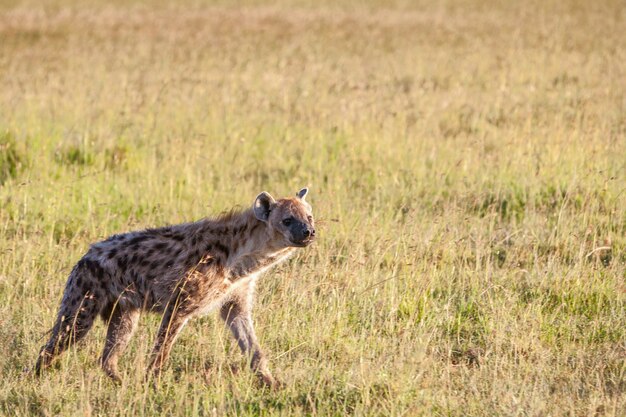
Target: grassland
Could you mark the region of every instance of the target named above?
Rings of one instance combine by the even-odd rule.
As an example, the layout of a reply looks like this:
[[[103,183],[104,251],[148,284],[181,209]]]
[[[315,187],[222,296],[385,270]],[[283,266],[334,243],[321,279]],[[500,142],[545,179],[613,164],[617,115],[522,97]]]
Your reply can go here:
[[[529,1],[363,2],[178,2],[52,2],[0,1],[0,415],[61,415],[142,416],[165,415],[626,416],[626,7],[620,2]],[[279,393],[258,388],[249,373],[230,370],[244,363],[219,320],[212,315],[193,322],[183,331],[158,391],[143,384],[143,371],[159,318],[147,315],[122,363],[124,384],[114,387],[97,367],[105,327],[98,323],[82,348],[65,355],[54,370],[38,381],[26,374],[52,322],[68,272],[91,242],[120,231],[192,220],[239,205],[246,207],[260,190],[287,195],[307,184],[319,224],[319,242],[262,279],[254,320],[275,372],[287,385]]]

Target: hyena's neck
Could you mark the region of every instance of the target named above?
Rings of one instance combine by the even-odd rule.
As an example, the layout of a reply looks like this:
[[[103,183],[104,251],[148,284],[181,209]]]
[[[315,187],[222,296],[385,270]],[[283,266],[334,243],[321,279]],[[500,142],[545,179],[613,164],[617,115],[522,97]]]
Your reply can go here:
[[[288,256],[294,250],[277,244],[269,232],[266,224],[256,218],[252,209],[227,215],[220,219],[207,221],[204,225],[204,240],[209,244],[213,242],[213,252],[219,254],[225,267],[230,270],[232,275],[239,276],[255,273],[267,268]]]

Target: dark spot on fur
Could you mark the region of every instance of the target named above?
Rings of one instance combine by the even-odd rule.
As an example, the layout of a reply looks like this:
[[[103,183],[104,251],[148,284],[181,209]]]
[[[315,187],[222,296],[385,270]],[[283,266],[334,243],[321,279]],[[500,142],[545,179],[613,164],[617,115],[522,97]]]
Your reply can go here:
[[[188,255],[185,259],[183,259],[185,269],[190,269],[196,266],[200,259],[200,255],[197,254],[197,251],[196,253],[192,253]]]
[[[83,316],[90,316],[94,313],[95,313],[98,306],[92,299],[86,299],[86,303],[83,303],[85,309],[82,313]]]
[[[150,238],[146,235],[138,235],[129,240],[128,243],[130,245],[136,245]]]
[[[104,270],[99,263],[90,259],[83,259],[82,265],[82,268],[86,268],[93,277],[98,279],[101,280],[104,276]]]
[[[184,235],[180,234],[174,234],[170,237],[173,239],[179,242],[183,241],[184,239]]]
[[[122,256],[117,258],[117,264],[120,269],[125,270],[127,267],[128,263],[128,259],[126,255]]]
[[[173,257],[175,249],[173,247],[169,247],[169,246],[165,248],[164,249],[161,253],[161,256],[165,258],[169,258]]]
[[[218,227],[214,230],[216,234],[221,236],[226,235],[230,233],[230,229],[227,227]]]
[[[108,256],[107,254],[108,259],[113,259],[117,254],[117,250],[116,248],[109,250]]]
[[[167,243],[163,242],[159,242],[153,246],[154,249],[158,251],[163,251],[166,247],[167,249]]]
[[[112,315],[113,311],[115,307],[115,302],[108,302],[102,309],[100,312],[100,317],[101,317],[103,321],[108,322],[110,319]]]
[[[230,252],[229,251],[228,247],[220,243],[216,243],[215,245],[215,249],[221,252],[227,257],[228,257]]]
[[[151,265],[150,264],[151,269],[156,269],[160,267],[161,266],[161,262],[158,260],[154,260],[156,261],[153,261]]]
[[[106,289],[107,281],[105,280],[98,280],[97,282],[98,286],[97,291],[102,294],[106,292],[107,292]]]

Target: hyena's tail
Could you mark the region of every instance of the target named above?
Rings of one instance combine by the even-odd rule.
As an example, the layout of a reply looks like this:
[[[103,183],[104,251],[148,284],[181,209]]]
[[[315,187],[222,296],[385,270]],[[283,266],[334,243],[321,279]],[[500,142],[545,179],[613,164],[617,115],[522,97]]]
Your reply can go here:
[[[44,369],[48,367],[55,357],[59,355],[69,347],[83,339],[91,328],[95,319],[104,307],[105,303],[105,295],[102,287],[98,285],[101,281],[103,272],[102,267],[95,261],[84,258],[79,261],[70,274],[65,288],[63,297],[56,321],[51,331],[50,339],[41,349],[34,370],[36,375],[40,375]]]

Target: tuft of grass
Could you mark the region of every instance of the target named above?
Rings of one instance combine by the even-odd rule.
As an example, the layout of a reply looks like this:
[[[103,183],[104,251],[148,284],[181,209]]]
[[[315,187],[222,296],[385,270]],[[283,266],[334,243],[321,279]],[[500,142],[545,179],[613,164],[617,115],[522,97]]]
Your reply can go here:
[[[55,151],[54,156],[56,162],[62,165],[68,165],[89,166],[94,164],[95,159],[95,155],[87,150],[86,150],[84,146],[76,145],[67,145],[62,147],[61,147]]]
[[[0,132],[0,185],[4,184],[9,179],[16,178],[19,172],[22,168],[25,162],[25,158],[23,154],[18,151],[16,140],[10,131]]]

